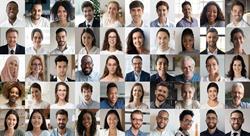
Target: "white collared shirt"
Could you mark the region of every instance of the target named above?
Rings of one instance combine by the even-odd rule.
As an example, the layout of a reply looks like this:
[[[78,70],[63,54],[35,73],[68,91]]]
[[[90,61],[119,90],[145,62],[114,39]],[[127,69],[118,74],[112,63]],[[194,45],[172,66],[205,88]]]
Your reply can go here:
[[[58,47],[50,52],[50,54],[75,54],[75,50],[70,46],[67,45],[63,51],[60,50],[59,47]]]
[[[23,21],[18,18],[17,18],[15,22],[14,21],[13,25],[10,23],[8,19],[1,24],[1,27],[24,27],[25,25],[24,21]]]
[[[91,28],[92,27],[94,19],[93,17],[92,19],[89,23],[87,19],[86,21],[86,26],[87,28],[89,24]]]
[[[213,52],[209,52],[211,51],[207,48],[207,54],[210,55],[217,55],[217,53],[218,49],[216,48],[217,49]]]
[[[10,48],[8,44],[7,47],[8,45],[8,54],[11,54],[11,50],[15,51],[14,52],[15,55],[16,49],[16,45],[14,48]]]
[[[240,129],[237,131],[232,130],[231,132],[231,136],[234,136],[234,133],[238,133],[237,134],[236,136],[240,136],[241,132],[241,129]]]
[[[227,25],[227,27],[249,27],[250,26],[246,21],[242,19],[241,21],[236,24],[235,24],[232,22]]]
[[[68,82],[68,80],[66,76],[64,81],[63,81],[59,79],[61,78],[57,77],[57,82]]]

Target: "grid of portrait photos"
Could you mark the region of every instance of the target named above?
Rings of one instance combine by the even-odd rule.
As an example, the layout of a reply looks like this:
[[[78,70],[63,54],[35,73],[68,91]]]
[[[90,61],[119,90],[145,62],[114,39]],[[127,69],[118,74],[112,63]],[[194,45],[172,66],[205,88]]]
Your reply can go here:
[[[0,9],[0,61],[0,136],[12,135],[17,136],[121,136],[228,136],[250,136],[250,45],[250,1],[246,0],[1,0]]]

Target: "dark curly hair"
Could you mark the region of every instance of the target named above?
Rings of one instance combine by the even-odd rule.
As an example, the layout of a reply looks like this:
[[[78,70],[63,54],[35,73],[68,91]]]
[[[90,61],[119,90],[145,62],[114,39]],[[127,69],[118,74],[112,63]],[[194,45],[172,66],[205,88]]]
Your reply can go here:
[[[122,51],[122,45],[120,37],[116,29],[112,28],[111,28],[107,30],[105,34],[103,45],[102,50],[109,50],[110,45],[109,45],[108,41],[108,37],[111,32],[114,32],[116,35],[116,49],[119,49],[117,50]]]
[[[78,116],[77,125],[76,127],[78,135],[81,136],[82,136],[84,135],[82,135],[84,130],[86,132],[86,128],[84,127],[82,122],[83,120],[83,115],[85,114],[89,114],[91,115],[92,123],[90,127],[90,135],[93,136],[95,135],[97,128],[97,123],[95,115],[90,111],[88,110],[82,110]],[[85,136],[88,134],[84,133],[86,134],[84,136]]]
[[[207,12],[208,7],[212,5],[216,6],[218,12],[217,13],[217,17],[215,21],[225,21],[225,18],[221,9],[218,4],[214,1],[211,1],[207,3],[203,9],[201,13],[200,20],[200,24],[201,26],[208,22],[208,19],[206,14]]]
[[[105,120],[104,125],[104,129],[109,129],[108,122],[107,124],[107,119],[110,114],[115,114],[118,120],[116,128],[121,131],[123,131],[123,130],[120,119],[118,112],[115,110],[109,110],[106,115],[105,118],[104,122]]]
[[[9,99],[10,94],[10,90],[15,87],[19,90],[18,94],[20,99],[22,96],[23,98],[24,92],[25,94],[25,89],[23,84],[19,82],[11,81],[7,82],[6,81],[3,85],[3,89],[2,87],[3,92],[3,96],[7,99]]]
[[[123,76],[120,64],[118,59],[115,55],[112,55],[108,56],[108,58],[106,60],[104,71],[103,76],[102,74],[101,79],[107,76],[109,73],[107,66],[108,61],[111,59],[115,60],[117,65],[117,68],[115,73],[116,75],[117,76],[121,78],[123,78]]]
[[[81,34],[81,44],[84,48],[86,46],[83,44],[82,37],[84,33],[87,33],[91,35],[93,39],[92,43],[92,47],[95,46],[96,46],[96,38],[92,29],[90,28],[87,28],[83,29],[83,30]]]
[[[143,37],[143,44],[145,41],[145,36],[143,30],[139,28],[136,28],[132,30],[129,34],[127,40],[127,53],[130,54],[139,54],[139,53],[136,48],[133,42],[133,34],[137,32],[141,33],[141,34]]]
[[[32,112],[28,123],[27,130],[25,131],[32,131],[33,130],[33,126],[31,122],[32,118],[34,114],[35,113],[39,113],[41,115],[42,119],[42,125],[40,127],[41,130],[48,130],[46,123],[45,117],[44,116],[42,110],[38,109],[34,109],[36,110],[32,110],[34,111]]]
[[[241,62],[242,68],[241,75],[246,78],[247,76],[246,77],[247,70],[246,72],[246,67],[243,57],[239,55],[235,55],[237,56],[234,56],[231,62],[230,66],[230,70],[228,72],[227,77],[229,77],[231,81],[232,80],[233,80],[235,76],[234,74],[233,67],[234,61],[239,60]]]
[[[52,8],[51,7],[51,12],[54,20],[57,21],[58,21],[58,18],[57,13],[60,6],[63,6],[67,12],[67,19],[68,23],[69,21],[74,19],[75,17],[74,12],[74,8],[70,1],[66,0],[59,0],[61,1],[56,1]]]

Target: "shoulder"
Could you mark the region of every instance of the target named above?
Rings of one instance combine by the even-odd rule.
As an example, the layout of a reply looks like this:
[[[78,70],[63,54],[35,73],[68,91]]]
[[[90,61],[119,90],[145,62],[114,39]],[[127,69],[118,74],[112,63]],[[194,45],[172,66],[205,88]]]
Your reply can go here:
[[[150,27],[156,27],[157,25],[158,19],[153,20],[150,24]]]
[[[41,136],[46,136],[50,135],[49,131],[48,130],[44,130],[41,132]]]
[[[207,54],[207,49],[206,49],[201,52],[199,53],[202,54]]]

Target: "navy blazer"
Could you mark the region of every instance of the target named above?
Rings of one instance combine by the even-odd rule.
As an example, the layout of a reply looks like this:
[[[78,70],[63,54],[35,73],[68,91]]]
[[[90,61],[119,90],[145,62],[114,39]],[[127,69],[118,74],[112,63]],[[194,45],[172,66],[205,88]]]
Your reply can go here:
[[[25,54],[25,48],[22,46],[18,44],[16,44],[16,47],[15,54]],[[1,46],[0,49],[0,54],[9,54],[8,48],[8,44]]]
[[[224,52],[217,48],[217,54],[226,54]],[[204,50],[199,54],[208,54],[207,49],[206,49]]]
[[[140,77],[140,81],[150,81],[150,74],[142,70],[141,73]],[[134,71],[127,73],[125,79],[125,81],[135,81],[135,78]]]
[[[240,136],[250,136],[250,133],[247,132],[243,130],[241,130],[241,132]],[[231,136],[231,132],[230,132],[225,135],[226,136]]]
[[[100,20],[94,18],[93,22],[91,27],[100,27]],[[79,27],[87,27],[86,22],[85,20],[83,23],[79,24],[78,28]]]

